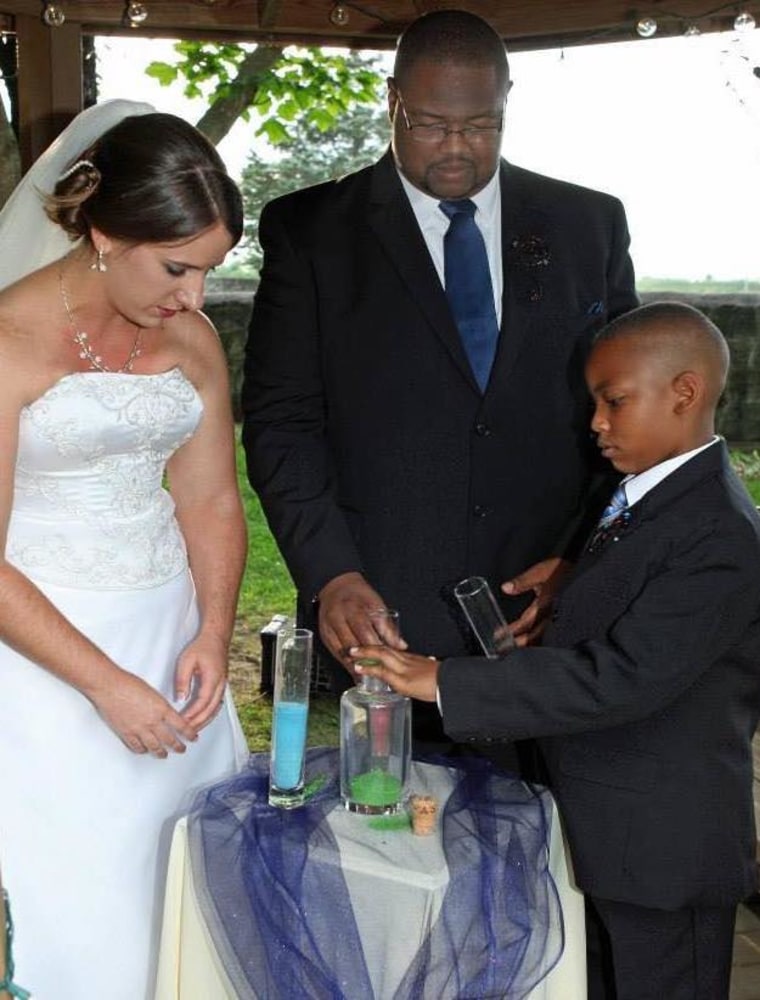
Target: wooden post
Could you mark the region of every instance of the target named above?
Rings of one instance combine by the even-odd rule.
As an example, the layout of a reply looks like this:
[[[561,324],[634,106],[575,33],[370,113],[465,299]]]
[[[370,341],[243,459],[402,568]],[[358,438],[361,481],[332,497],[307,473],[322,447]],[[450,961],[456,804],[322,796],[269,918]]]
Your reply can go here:
[[[38,18],[18,13],[15,18],[18,48],[18,85],[20,116],[20,147],[22,169],[24,172],[83,107],[83,81],[81,39],[81,27],[78,23],[66,21],[60,28],[50,28]]]

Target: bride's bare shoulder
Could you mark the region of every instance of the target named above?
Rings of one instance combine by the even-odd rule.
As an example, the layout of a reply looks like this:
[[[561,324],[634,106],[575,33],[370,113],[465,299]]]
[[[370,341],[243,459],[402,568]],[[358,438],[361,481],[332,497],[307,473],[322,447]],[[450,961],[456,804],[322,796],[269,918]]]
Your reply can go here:
[[[51,329],[60,310],[60,306],[56,268],[50,265],[20,279],[0,291],[0,323],[5,332],[14,332],[19,336],[31,336]]]
[[[52,378],[58,366],[56,345],[60,337],[60,331],[55,319],[57,304],[55,285],[45,268],[16,282],[0,292],[0,384],[4,393],[22,400],[34,399]]]

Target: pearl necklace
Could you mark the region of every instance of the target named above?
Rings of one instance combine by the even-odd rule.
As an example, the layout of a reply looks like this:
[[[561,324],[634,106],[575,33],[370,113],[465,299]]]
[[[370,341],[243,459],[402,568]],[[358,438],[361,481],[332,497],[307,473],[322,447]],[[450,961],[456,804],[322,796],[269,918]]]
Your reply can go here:
[[[63,268],[59,272],[59,284],[61,296],[68,320],[72,330],[73,340],[79,351],[79,357],[88,362],[91,370],[107,373],[128,373],[132,371],[135,362],[141,353],[142,328],[138,326],[134,342],[127,358],[123,365],[117,369],[111,369],[103,362],[102,357],[94,352],[90,346],[88,334],[84,331],[78,329],[68,297],[63,278]]]

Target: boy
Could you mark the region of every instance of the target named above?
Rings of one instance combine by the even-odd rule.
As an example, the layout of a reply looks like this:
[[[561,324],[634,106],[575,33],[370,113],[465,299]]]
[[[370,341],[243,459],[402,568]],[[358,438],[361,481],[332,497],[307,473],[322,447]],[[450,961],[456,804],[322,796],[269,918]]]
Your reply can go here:
[[[654,303],[625,314],[599,334],[586,366],[586,379],[596,407],[591,425],[601,451],[624,476],[624,503],[594,533],[558,599],[541,648],[516,649],[500,662],[465,657],[440,662],[387,648],[355,647],[351,655],[375,657],[383,666],[367,669],[410,696],[440,703],[445,730],[456,740],[538,738],[566,830],[578,885],[588,895],[589,997],[623,1000],[717,1000],[728,997],[735,905],[756,890],[751,745],[760,712],[760,521],[750,498],[730,467],[726,444],[714,435],[714,413],[728,374],[728,348],[719,330],[699,311],[678,303]]]

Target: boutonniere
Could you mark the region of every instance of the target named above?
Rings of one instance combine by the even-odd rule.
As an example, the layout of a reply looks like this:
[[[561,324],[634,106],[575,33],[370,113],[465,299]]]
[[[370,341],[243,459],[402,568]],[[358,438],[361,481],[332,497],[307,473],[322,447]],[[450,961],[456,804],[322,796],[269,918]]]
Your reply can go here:
[[[551,258],[550,249],[546,241],[541,237],[534,235],[516,236],[510,243],[515,265],[527,268],[541,268],[546,267],[550,264]]]
[[[587,552],[593,552],[604,546],[610,541],[617,542],[620,537],[630,526],[633,516],[631,511],[626,509],[617,517],[603,526],[595,529],[590,538],[586,548]]]
[[[509,245],[509,264],[511,269],[528,301],[533,302],[539,302],[543,297],[543,287],[537,276],[543,269],[548,268],[551,262],[551,252],[548,242],[541,236],[529,234],[514,237]]]

